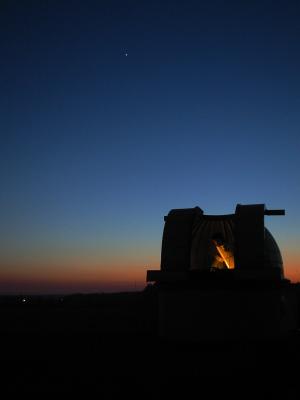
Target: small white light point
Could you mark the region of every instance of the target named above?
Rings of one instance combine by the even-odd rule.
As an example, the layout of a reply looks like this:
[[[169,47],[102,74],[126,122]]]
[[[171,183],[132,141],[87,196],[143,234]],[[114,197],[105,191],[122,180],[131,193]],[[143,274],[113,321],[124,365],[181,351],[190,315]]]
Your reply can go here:
[[[125,55],[126,58],[128,55],[128,53],[123,54]]]
[[[24,299],[23,297],[22,302],[25,303],[26,301],[25,297]]]

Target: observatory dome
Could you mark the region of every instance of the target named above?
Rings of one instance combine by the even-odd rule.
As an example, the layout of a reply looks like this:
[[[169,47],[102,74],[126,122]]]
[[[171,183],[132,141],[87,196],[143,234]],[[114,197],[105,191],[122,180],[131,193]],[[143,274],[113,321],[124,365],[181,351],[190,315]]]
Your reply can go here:
[[[270,232],[266,227],[265,229],[264,250],[264,268],[272,268],[279,269],[280,271],[281,278],[284,278],[284,275],[283,262],[280,250],[274,238]]]

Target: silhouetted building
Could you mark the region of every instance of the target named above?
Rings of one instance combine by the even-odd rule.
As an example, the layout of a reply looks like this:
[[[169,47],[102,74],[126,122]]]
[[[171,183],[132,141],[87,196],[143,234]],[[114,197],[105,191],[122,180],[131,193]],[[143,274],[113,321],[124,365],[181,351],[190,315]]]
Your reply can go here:
[[[199,207],[188,209],[174,209],[166,216],[162,242],[161,261],[161,270],[147,270],[147,282],[155,282],[158,289],[159,302],[159,332],[162,337],[197,340],[207,340],[274,337],[288,332],[296,328],[297,320],[296,299],[294,287],[284,276],[283,263],[279,248],[271,234],[264,225],[264,215],[285,215],[284,210],[267,210],[264,204],[248,205],[237,204],[235,214],[223,215],[205,215]]]

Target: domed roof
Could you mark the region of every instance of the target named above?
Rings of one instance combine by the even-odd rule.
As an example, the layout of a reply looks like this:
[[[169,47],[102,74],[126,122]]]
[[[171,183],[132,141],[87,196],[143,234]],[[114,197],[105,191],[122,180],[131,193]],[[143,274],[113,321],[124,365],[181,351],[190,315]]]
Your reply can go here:
[[[265,228],[264,215],[285,215],[284,210],[267,210],[264,204],[256,204],[244,205],[238,204],[234,214],[218,215],[207,215],[198,207],[186,209],[172,209],[165,218],[161,252],[161,273],[157,279],[150,274],[154,281],[174,279],[189,279],[193,277],[211,279],[209,271],[216,272],[216,270],[235,270],[230,273],[218,273],[218,277],[222,276],[231,277],[235,279],[273,280],[284,279],[283,263],[279,248],[270,232]],[[204,271],[201,274],[195,271]]]
[[[192,235],[191,252],[191,259],[190,269],[194,270],[198,270],[229,269],[239,269],[239,265],[236,265],[235,258],[236,245],[235,234],[235,220],[231,214],[226,216],[204,216],[195,222]],[[279,273],[280,277],[284,278],[283,262],[279,248],[274,238],[268,229],[264,227],[264,241],[263,245],[264,251],[263,265],[260,263],[262,269],[276,269]],[[217,237],[221,244],[219,247],[214,239]]]
[[[275,268],[280,270],[281,274],[281,278],[284,278],[283,262],[279,247],[278,246],[274,238],[270,232],[266,227],[265,230],[264,251],[264,267],[267,268]]]

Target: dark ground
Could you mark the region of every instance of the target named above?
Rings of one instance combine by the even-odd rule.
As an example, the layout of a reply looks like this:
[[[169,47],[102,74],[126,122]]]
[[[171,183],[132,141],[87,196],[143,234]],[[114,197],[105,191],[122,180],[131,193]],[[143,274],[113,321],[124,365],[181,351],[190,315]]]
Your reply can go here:
[[[37,394],[40,398],[49,395],[62,396],[78,394],[87,398],[98,396],[105,399],[125,397],[131,398],[154,399],[174,397],[187,398],[257,398],[271,399],[280,397],[299,399],[300,333],[294,332],[285,339],[260,342],[240,342],[236,339],[229,343],[169,343],[157,337],[157,307],[155,291],[150,288],[144,292],[70,296],[26,297],[24,303],[21,297],[0,297],[1,373],[1,393],[9,393],[3,399],[16,395]]]

